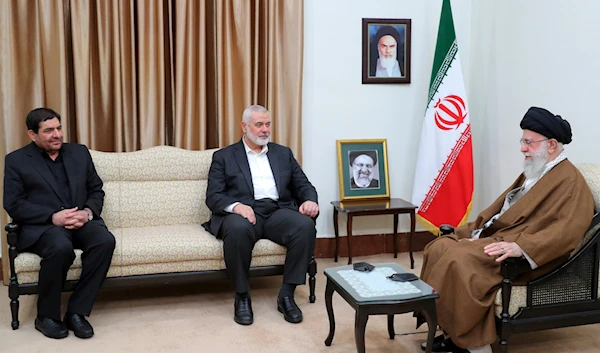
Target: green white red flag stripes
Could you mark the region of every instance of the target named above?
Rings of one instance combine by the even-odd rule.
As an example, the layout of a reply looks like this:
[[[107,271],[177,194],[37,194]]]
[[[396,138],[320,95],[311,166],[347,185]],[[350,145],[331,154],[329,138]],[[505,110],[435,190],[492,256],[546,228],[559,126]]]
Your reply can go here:
[[[471,208],[473,196],[473,164],[470,119],[451,9],[450,0],[444,0],[440,20],[427,106],[422,128],[413,188],[412,203],[418,206],[418,222],[436,235],[440,224],[462,225],[466,221]]]

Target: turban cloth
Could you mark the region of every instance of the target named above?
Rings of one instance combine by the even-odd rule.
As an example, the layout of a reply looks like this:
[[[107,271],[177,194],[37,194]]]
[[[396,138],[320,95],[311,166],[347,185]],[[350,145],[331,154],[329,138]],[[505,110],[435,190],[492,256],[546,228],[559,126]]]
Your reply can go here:
[[[350,166],[354,163],[355,158],[361,155],[365,155],[370,157],[373,161],[373,165],[377,164],[377,158],[376,151],[374,150],[367,150],[365,151],[350,151],[349,156]]]
[[[531,107],[524,116],[520,124],[521,129],[534,131],[544,136],[549,139],[556,139],[559,143],[567,144],[572,141],[572,131],[569,123],[559,115],[555,115],[545,109],[537,107]]]

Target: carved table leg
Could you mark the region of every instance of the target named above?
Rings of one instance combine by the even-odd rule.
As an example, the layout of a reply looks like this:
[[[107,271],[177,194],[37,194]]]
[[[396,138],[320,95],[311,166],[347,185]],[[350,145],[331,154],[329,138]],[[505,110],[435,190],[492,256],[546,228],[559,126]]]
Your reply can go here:
[[[347,231],[348,255],[348,265],[352,264],[352,249],[351,245],[352,239],[352,215],[350,212],[348,215],[347,227]]]
[[[393,218],[394,225],[392,226],[394,227],[393,234],[394,254],[394,258],[397,258],[397,247],[398,227],[398,219],[399,215],[394,213]]]
[[[414,260],[413,256],[412,239],[415,233],[416,221],[415,209],[414,211],[413,209],[410,215],[411,221],[411,230],[409,236],[409,251],[410,257],[411,269],[414,269]]]
[[[334,206],[333,217],[334,230],[335,238],[335,247],[334,258],[334,262],[338,262],[339,246],[339,237],[338,212],[336,208]]]
[[[393,340],[395,336],[394,323],[394,314],[388,314],[388,331],[390,339],[392,339]]]
[[[431,353],[434,338],[437,326],[437,316],[436,311],[435,302],[432,298],[425,306],[424,310],[422,312],[425,316],[427,321],[428,327],[428,332],[426,348],[426,353]]]
[[[357,348],[357,353],[365,353],[365,332],[366,326],[368,319],[368,315],[366,311],[359,306],[356,311],[355,320],[355,340]]]
[[[332,342],[334,336],[335,328],[335,321],[332,303],[332,297],[334,292],[334,288],[333,284],[329,278],[327,280],[325,295],[325,302],[328,316],[329,320],[330,328],[329,334],[325,341],[325,346],[330,346]]]

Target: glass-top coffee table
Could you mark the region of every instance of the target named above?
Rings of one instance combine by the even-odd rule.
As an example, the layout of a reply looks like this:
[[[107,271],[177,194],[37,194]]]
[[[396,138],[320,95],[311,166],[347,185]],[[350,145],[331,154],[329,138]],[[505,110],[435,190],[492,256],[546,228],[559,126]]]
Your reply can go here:
[[[359,353],[365,353],[365,330],[369,315],[388,315],[388,331],[390,339],[394,339],[394,315],[409,312],[421,312],[428,322],[427,353],[430,353],[437,325],[437,319],[435,305],[435,301],[439,296],[437,292],[426,283],[419,279],[411,282],[395,282],[385,277],[395,273],[406,273],[407,271],[396,263],[371,264],[376,268],[372,271],[367,273],[353,270],[353,265],[330,268],[324,270],[327,280],[325,295],[325,301],[330,324],[330,332],[325,342],[325,346],[331,346],[335,329],[335,321],[332,303],[334,290],[349,303],[355,310],[355,342]]]

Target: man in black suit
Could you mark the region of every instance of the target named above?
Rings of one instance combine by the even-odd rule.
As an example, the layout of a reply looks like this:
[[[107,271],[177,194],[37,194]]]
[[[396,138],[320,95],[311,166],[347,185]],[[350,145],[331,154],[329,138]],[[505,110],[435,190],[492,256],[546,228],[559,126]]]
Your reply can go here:
[[[104,194],[101,180],[97,174],[87,147],[78,144],[64,143],[60,115],[49,108],[38,108],[28,114],[26,123],[32,143],[7,155],[5,159],[4,208],[16,223],[21,227],[17,245],[18,251],[35,253],[42,258],[38,284],[38,314],[34,324],[36,329],[51,338],[65,338],[70,328],[78,338],[88,338],[93,336],[93,328],[84,316],[89,316],[98,291],[108,271],[115,246],[115,240],[100,217],[103,205]],[[64,321],[61,321],[61,294],[68,270],[75,258],[74,248],[82,249],[82,272],[76,288],[70,298]]]
[[[253,247],[259,239],[264,238],[287,247],[282,286],[277,299],[278,310],[283,313],[285,320],[292,323],[302,322],[302,313],[293,298],[296,286],[305,283],[307,268],[315,247],[316,230],[313,218],[317,216],[319,211],[316,191],[307,178],[288,147],[269,142],[271,120],[269,112],[263,106],[253,105],[244,110],[241,126],[245,136],[240,141],[214,153],[209,173],[206,203],[212,212],[211,220],[203,225],[211,233],[223,240],[225,264],[235,287],[234,321],[242,325],[253,324],[253,316],[248,279]]]

